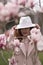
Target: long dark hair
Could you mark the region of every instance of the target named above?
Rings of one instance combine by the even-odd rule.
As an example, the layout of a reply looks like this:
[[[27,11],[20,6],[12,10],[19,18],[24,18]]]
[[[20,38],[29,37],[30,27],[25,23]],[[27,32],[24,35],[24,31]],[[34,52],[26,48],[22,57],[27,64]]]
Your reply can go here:
[[[15,37],[21,41],[23,38],[23,36],[21,32],[21,29],[17,29],[16,31],[15,29],[14,37]]]

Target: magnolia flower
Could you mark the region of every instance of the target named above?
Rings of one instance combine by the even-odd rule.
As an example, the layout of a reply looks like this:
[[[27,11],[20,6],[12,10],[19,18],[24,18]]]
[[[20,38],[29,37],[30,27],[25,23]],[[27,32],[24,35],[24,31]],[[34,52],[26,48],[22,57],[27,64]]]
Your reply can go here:
[[[18,0],[18,4],[20,5],[24,5],[25,6],[27,0]]]
[[[37,43],[37,50],[39,51],[43,51],[43,35],[41,38]]]
[[[15,15],[13,16],[17,15],[19,9],[17,4],[16,4],[9,2],[5,5],[5,6],[7,10],[8,10],[10,14]]]
[[[10,0],[11,3],[18,4],[18,0]]]
[[[7,45],[6,46],[7,49],[11,49],[14,50],[16,48],[14,47],[19,47],[20,45],[20,43],[18,39],[14,39],[13,37],[11,38],[10,38]]]
[[[1,34],[0,37],[0,48],[4,49],[6,45],[6,38],[5,34]]]
[[[33,8],[35,4],[34,5],[34,0],[27,0],[27,2],[25,6],[25,7],[29,7]]]
[[[0,9],[1,11],[4,7],[4,5],[1,1],[0,3]]]
[[[9,2],[2,8],[2,10],[0,10],[0,21],[9,21],[10,18],[11,18],[12,15],[13,17],[18,15],[18,12],[19,12],[19,6],[18,5],[10,2]],[[1,8],[0,9],[1,9]]]
[[[14,43],[13,43],[15,47],[20,45],[20,41],[18,39],[14,39]]]
[[[1,12],[2,17],[4,18],[6,14],[6,12],[4,8]]]
[[[39,40],[37,44],[37,47],[38,51],[43,51],[43,40]]]
[[[12,9],[11,7],[12,12],[12,16],[17,16],[19,11],[19,6],[15,4],[16,5],[12,4]]]
[[[41,39],[42,35],[40,31],[40,29],[33,28],[30,32],[31,34],[31,38],[36,41],[39,41]]]
[[[5,9],[9,11],[10,15],[11,13],[12,9],[11,11],[12,5],[12,3],[8,2],[7,3],[5,6]]]
[[[9,20],[10,16],[10,15],[9,11],[5,8],[3,8],[0,13],[0,20],[2,21],[4,21],[7,20],[5,21]]]
[[[5,17],[2,15],[0,15],[0,21],[3,22],[5,21]]]
[[[20,55],[20,51],[21,51],[19,47],[15,47],[14,52],[15,54],[13,55]]]
[[[10,11],[12,4],[13,3],[7,2],[6,6],[5,4],[5,9],[9,11],[10,15],[12,13]]]
[[[15,59],[14,54],[9,60],[8,58],[9,64],[10,65],[17,65],[17,63]]]

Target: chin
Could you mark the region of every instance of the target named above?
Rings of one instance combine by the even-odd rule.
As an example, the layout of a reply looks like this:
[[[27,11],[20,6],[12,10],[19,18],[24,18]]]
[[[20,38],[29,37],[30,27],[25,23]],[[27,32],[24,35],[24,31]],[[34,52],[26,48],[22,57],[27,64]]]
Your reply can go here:
[[[24,35],[25,37],[29,35]]]

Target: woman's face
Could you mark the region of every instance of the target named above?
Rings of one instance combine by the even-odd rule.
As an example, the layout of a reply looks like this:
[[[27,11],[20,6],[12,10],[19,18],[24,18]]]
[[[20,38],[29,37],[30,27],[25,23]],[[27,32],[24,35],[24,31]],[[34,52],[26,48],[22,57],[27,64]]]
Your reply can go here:
[[[30,33],[30,28],[23,28],[25,29],[21,29],[21,32],[23,36],[28,36]]]

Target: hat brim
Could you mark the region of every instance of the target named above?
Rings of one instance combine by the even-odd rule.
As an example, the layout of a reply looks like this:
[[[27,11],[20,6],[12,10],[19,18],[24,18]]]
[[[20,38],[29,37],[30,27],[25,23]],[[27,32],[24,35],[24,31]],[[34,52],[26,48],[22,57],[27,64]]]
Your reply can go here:
[[[35,27],[36,25],[37,24],[34,24],[26,26],[16,25],[18,26],[14,29],[21,29],[26,28]]]

